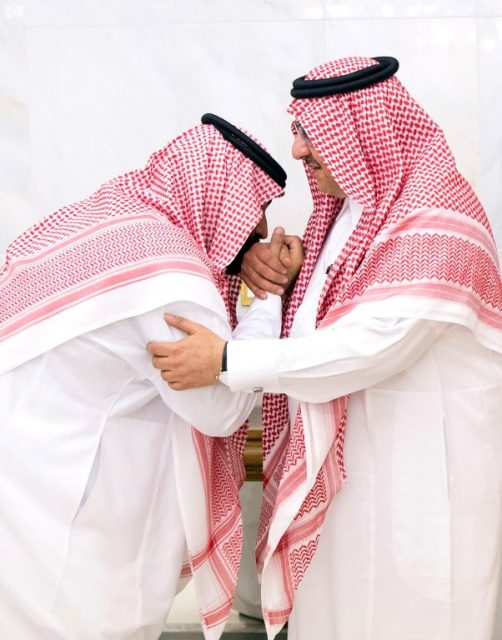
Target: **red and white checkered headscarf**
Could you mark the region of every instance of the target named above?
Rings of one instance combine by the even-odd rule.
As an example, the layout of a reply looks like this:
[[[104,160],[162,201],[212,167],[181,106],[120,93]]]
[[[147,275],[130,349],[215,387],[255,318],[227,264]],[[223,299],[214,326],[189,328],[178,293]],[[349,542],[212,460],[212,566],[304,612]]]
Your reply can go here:
[[[395,76],[383,82],[355,92],[324,97],[292,100],[289,110],[306,133],[336,182],[351,199],[365,206],[359,222],[330,271],[318,305],[317,327],[327,326],[358,305],[379,303],[379,314],[391,317],[420,317],[458,323],[470,328],[482,344],[502,352],[502,288],[495,245],[486,214],[467,181],[460,174],[441,130],[408,93]],[[264,398],[264,468],[265,490],[257,553],[262,573],[262,593],[264,613],[270,633],[274,635],[288,618],[295,592],[314,555],[328,505],[344,483],[343,444],[348,396],[322,404],[302,403],[291,431],[286,396],[275,395]],[[318,191],[317,183],[306,168],[315,207],[304,236],[305,261],[284,313],[283,336],[288,337],[294,316],[301,303],[328,230],[344,201]],[[352,57],[320,65],[307,75],[306,80],[336,77],[376,64],[373,59]]]
[[[0,272],[0,354],[17,350],[25,348],[17,365],[75,336],[113,321],[102,316],[99,304],[89,307],[87,303],[122,287],[127,312],[127,286],[153,277],[165,272],[186,273],[214,280],[223,298],[231,325],[236,323],[235,309],[240,279],[225,275],[225,267],[231,262],[262,217],[262,205],[283,193],[283,189],[252,161],[223,138],[213,125],[198,126],[180,135],[151,156],[146,167],[108,181],[87,199],[56,211],[22,234],[7,247],[5,262]],[[210,438],[192,429],[206,495],[207,524],[206,543],[201,549],[199,530],[197,549],[191,548],[190,513],[184,518],[191,568],[208,637],[217,637],[229,613],[236,583],[242,538],[238,492],[244,478],[242,456],[245,440],[245,427],[229,438]],[[45,328],[43,347],[21,337],[37,325]],[[77,307],[84,309],[76,324],[60,321],[64,313]],[[158,307],[164,302],[159,291]],[[198,472],[192,468],[184,471],[191,474]]]
[[[230,263],[261,218],[261,205],[282,193],[282,189],[263,171],[234,147],[211,125],[200,125],[180,135],[152,156],[144,169],[127,173],[107,182],[89,198],[54,212],[19,236],[6,248],[6,257],[0,272],[0,341],[77,303],[89,292],[79,293],[82,288],[113,273],[117,276],[112,283],[97,284],[91,295],[122,285],[132,277],[139,264],[151,264],[150,274],[172,268],[172,256],[192,257],[198,274],[209,271],[223,291],[229,292],[235,279],[224,276],[224,267]],[[229,307],[229,316],[234,314],[234,309]]]

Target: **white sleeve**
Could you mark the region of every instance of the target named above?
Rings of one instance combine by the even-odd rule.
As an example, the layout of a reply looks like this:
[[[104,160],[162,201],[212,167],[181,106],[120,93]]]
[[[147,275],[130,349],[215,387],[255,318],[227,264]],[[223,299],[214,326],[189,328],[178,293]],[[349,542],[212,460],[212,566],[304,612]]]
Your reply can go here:
[[[151,341],[177,341],[186,335],[168,325],[164,321],[163,314],[167,312],[184,317],[204,325],[225,339],[229,339],[231,335],[229,324],[211,310],[192,302],[182,301],[167,304],[162,307],[121,322],[120,336],[116,334],[114,342],[114,350],[137,370],[143,379],[148,379],[154,386],[167,406],[181,418],[207,435],[216,436],[227,436],[234,432],[248,417],[255,404],[256,394],[241,392],[233,393],[230,389],[220,382],[210,386],[181,391],[172,390],[151,363],[151,356],[146,350],[147,343]],[[113,324],[109,327],[113,332]]]
[[[280,296],[272,294],[268,294],[267,298],[263,300],[255,298],[250,306],[246,309],[232,335],[232,339],[236,340],[251,339],[268,339],[280,337],[282,318],[282,300]]]
[[[227,375],[225,382],[233,390],[252,390],[283,393],[302,401],[313,402],[324,402],[373,385],[401,371],[418,359],[448,324],[440,322],[419,319],[370,317],[353,311],[330,326],[319,330],[306,337],[277,340],[250,340],[229,342],[227,356]]]

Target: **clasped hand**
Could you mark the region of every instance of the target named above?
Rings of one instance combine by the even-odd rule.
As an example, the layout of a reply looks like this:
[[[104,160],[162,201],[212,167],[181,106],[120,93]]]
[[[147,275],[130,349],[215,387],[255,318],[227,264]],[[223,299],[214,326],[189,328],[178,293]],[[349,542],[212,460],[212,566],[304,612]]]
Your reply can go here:
[[[168,314],[164,314],[164,318],[167,324],[187,334],[185,338],[172,342],[151,342],[147,344],[147,350],[152,356],[152,363],[154,367],[160,370],[162,377],[173,390],[181,390],[206,386],[214,384],[220,371],[223,351],[225,341],[204,326],[181,317]]]
[[[296,278],[302,266],[304,257],[301,239],[297,236],[286,235],[281,227],[274,228],[270,243],[257,243],[250,248],[244,256],[241,268],[241,278],[255,295],[261,299],[265,299],[268,293],[283,295]]]
[[[187,333],[186,337],[178,341],[170,342],[150,342],[147,346],[147,350],[152,356],[152,365],[161,371],[161,376],[173,390],[181,390],[211,385],[216,382],[221,367],[222,355],[225,341],[220,337],[202,325],[181,317],[165,314],[164,318],[169,325]],[[286,236],[283,229],[279,227],[273,231],[270,243],[256,243],[244,256],[241,277],[258,298],[266,298],[267,292],[282,295],[295,279],[303,263],[303,251],[301,241],[297,236]]]

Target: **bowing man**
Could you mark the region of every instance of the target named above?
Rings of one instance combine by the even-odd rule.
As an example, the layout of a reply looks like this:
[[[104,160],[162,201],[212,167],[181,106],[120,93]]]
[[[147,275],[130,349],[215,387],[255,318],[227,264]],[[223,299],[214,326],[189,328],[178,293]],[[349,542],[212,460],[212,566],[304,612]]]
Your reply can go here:
[[[240,281],[237,275],[243,247],[268,234],[265,211],[271,200],[283,194],[286,178],[284,171],[256,140],[216,115],[205,114],[200,125],[186,131],[151,156],[146,167],[109,180],[87,199],[54,212],[9,244],[0,277],[0,637],[15,640],[85,640],[101,638],[155,640],[160,634],[182,571],[192,572],[207,640],[218,639],[230,609],[240,557],[241,532],[238,489],[243,479],[241,457],[245,435],[242,425],[256,401],[253,392],[234,393],[222,383],[179,394],[166,386],[152,366],[144,345],[151,338],[174,340],[181,334],[163,323],[163,312],[179,313],[200,322],[225,339],[230,339]],[[278,337],[281,323],[266,303],[251,311],[238,330],[242,336]],[[287,263],[288,239],[278,230],[272,241]]]

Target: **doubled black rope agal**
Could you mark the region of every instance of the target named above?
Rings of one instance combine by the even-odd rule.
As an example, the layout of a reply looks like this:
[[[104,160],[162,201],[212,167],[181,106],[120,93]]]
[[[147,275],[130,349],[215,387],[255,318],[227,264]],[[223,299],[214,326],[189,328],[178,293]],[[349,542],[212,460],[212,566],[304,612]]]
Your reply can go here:
[[[307,98],[317,98],[332,95],[351,92],[363,89],[377,83],[384,81],[396,73],[399,67],[399,61],[392,57],[373,57],[377,64],[340,76],[330,78],[314,80],[305,80],[306,75],[296,79],[293,83],[293,88],[291,91],[291,96],[298,99]]]
[[[250,159],[271,177],[281,188],[285,188],[287,175],[281,166],[272,156],[253,140],[239,129],[227,121],[211,113],[207,113],[202,116],[201,120],[202,124],[211,124],[216,127],[223,137]]]

